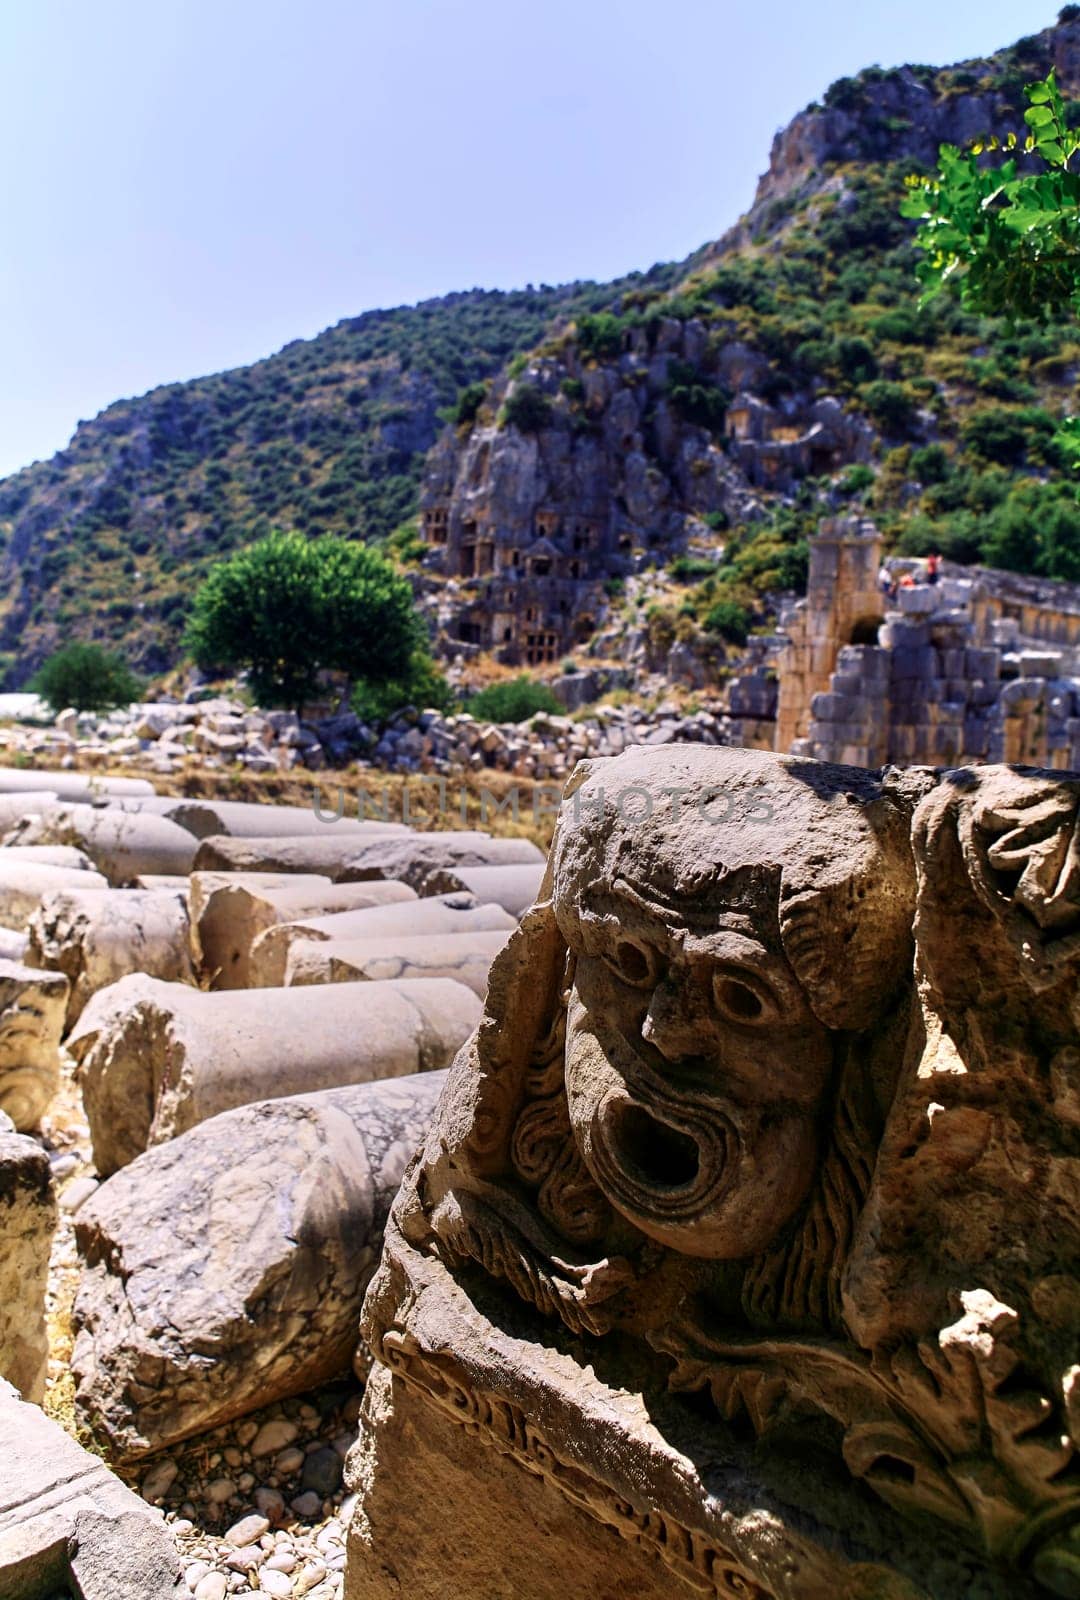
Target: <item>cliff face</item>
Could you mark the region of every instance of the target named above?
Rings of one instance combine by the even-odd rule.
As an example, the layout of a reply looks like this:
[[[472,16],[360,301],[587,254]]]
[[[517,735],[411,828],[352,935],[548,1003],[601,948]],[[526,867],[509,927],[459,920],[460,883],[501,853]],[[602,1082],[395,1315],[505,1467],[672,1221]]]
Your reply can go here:
[[[471,426],[446,432],[429,458],[421,494],[428,571],[453,583],[439,610],[446,645],[493,648],[506,662],[546,662],[580,643],[614,578],[682,556],[703,568],[752,541],[754,528],[787,516],[779,543],[797,545],[819,517],[872,490],[873,510],[890,512],[900,534],[930,473],[980,473],[992,462],[1016,474],[1044,469],[1048,461],[1022,444],[1010,457],[970,445],[971,420],[989,409],[1052,424],[1071,376],[1035,341],[994,367],[1000,331],[946,303],[921,317],[915,312],[914,250],[897,210],[907,172],[934,163],[941,142],[962,143],[991,129],[1023,128],[1024,84],[1056,67],[1065,86],[1078,81],[1080,21],[1067,21],[994,57],[944,69],[909,67],[840,81],[777,136],[752,210],[668,289],[636,285],[612,299],[604,316],[583,316],[493,380]],[[781,556],[762,568],[768,580],[798,569]],[[594,530],[583,552],[573,530],[584,515]],[[768,586],[749,571],[740,598]],[[512,619],[514,579],[520,590],[520,616]]]
[[[578,284],[505,293],[475,291],[344,321],[311,340],[295,342],[261,363],[120,401],[78,428],[68,448],[0,482],[0,675],[17,687],[45,654],[71,635],[120,641],[138,667],[160,671],[177,659],[183,620],[194,586],[211,562],[276,524],[361,538],[383,538],[414,512],[424,455],[441,431],[440,413],[468,384],[490,377],[517,351],[534,344],[553,319],[607,299],[612,286]]]

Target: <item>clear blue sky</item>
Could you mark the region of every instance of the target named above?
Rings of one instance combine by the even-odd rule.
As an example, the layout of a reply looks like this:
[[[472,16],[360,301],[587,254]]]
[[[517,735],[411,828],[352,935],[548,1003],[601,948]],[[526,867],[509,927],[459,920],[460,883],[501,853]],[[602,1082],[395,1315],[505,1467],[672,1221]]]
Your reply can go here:
[[[825,0],[470,0],[59,0],[0,0],[0,119],[4,240],[0,261],[4,354],[0,387],[0,474],[64,446],[78,419],[154,385],[251,361],[348,315],[474,285],[502,287],[616,274],[684,255],[731,224],[749,202],[775,130],[837,77],[875,63],[947,62],[991,50],[1049,24],[1057,12],[1000,0]]]

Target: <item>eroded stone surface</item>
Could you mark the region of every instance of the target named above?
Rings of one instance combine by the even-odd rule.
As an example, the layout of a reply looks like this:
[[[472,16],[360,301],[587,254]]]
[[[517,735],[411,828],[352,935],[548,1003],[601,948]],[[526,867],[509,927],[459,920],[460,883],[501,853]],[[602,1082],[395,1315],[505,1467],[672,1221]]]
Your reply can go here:
[[[48,1347],[45,1320],[45,1297],[50,1249],[57,1218],[56,1200],[47,1155],[36,1141],[0,1128],[0,1379],[7,1379],[27,1400],[40,1401],[44,1392]]]
[[[143,1454],[346,1372],[355,1344],[362,1292],[376,1259],[387,1210],[404,1168],[424,1135],[445,1074],[434,1073],[246,1106],[212,1119],[163,1147],[152,1149],[106,1183],[79,1212],[76,1235],[85,1266],[75,1306],[77,1405],[81,1417],[107,1445],[111,1457]],[[292,1441],[281,1425],[255,1439],[254,1454],[277,1453]]]
[[[94,996],[67,1043],[77,1062],[98,1172],[108,1177],[151,1145],[161,1143],[220,1113],[248,1103],[445,1068],[476,1025],[482,1006],[473,992],[460,983],[442,979],[334,985],[309,989],[303,996],[289,989],[208,993],[135,974]]]
[[[64,1028],[72,1029],[92,995],[134,971],[170,982],[194,984],[196,979],[186,898],[182,891],[161,889],[72,889],[47,895],[30,920],[27,961],[31,966],[66,975],[70,983]]]
[[[161,1517],[121,1483],[98,1457],[90,1454],[35,1406],[23,1403],[10,1387],[0,1380],[0,1435],[6,1446],[0,1453],[0,1591],[7,1600],[52,1600],[52,1596],[74,1594],[85,1600],[180,1600],[188,1594],[177,1552]]]
[[[642,1553],[672,1593],[802,1600],[830,1597],[1077,1594],[1080,1412],[1076,1368],[1080,1313],[1073,1275],[1080,1241],[1076,987],[1080,958],[1080,778],[1004,769],[877,775],[752,752],[661,749],[579,769],[565,805],[540,899],[493,968],[485,1021],[456,1062],[418,1168],[405,1179],[365,1311],[366,1336],[390,1375],[374,1382],[352,1476],[358,1494],[346,1595],[362,1600],[403,1592],[452,1600],[475,1591],[479,1568],[466,1544],[443,1538],[439,1584],[433,1539],[406,1540],[385,1474],[407,1441],[448,1492],[447,1426],[462,1487],[475,1467],[502,1538],[481,1564],[484,1593],[511,1595],[532,1549],[534,1600],[565,1595],[568,1574],[531,1539],[535,1481],[567,1502],[584,1571],[606,1550],[611,1593],[644,1591]]]
[[[68,979],[61,973],[44,973],[22,963],[0,957],[0,1109],[7,1113],[19,1132],[35,1129],[60,1083],[59,1049],[68,997]]]

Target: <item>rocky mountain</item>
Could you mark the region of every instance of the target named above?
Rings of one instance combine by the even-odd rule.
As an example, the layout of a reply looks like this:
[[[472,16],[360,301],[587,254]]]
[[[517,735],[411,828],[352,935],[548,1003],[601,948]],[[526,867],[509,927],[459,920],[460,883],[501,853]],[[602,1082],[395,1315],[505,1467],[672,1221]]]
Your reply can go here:
[[[1067,94],[1080,88],[1080,9],[1068,8],[1057,25],[986,60],[945,69],[908,67],[841,80],[778,135],[752,210],[671,286],[633,284],[598,314],[580,314],[494,378],[469,425],[447,430],[430,455],[422,491],[426,586],[448,649],[489,649],[508,662],[548,663],[593,638],[595,651],[609,651],[613,635],[593,631],[610,617],[624,577],[660,566],[682,586],[641,617],[666,650],[675,639],[705,655],[717,635],[737,642],[760,616],[763,600],[802,583],[808,538],[824,514],[870,510],[894,547],[914,555],[936,546],[949,556],[1059,578],[1080,578],[1080,512],[1057,459],[1054,432],[1080,371],[1075,329],[1023,325],[1005,328],[967,314],[949,297],[917,310],[911,232],[897,212],[906,174],[933,164],[939,144],[1023,126],[1024,85],[1054,68]],[[625,630],[640,650],[641,628]]]
[[[1080,577],[1080,512],[1057,470],[1052,433],[1080,373],[1080,347],[1071,328],[996,328],[946,301],[916,312],[909,229],[897,212],[904,174],[933,161],[939,142],[1021,124],[1024,84],[1055,66],[1066,93],[1080,93],[1080,7],[1067,7],[1056,25],[989,58],[944,69],[910,66],[840,80],[778,135],[751,211],[688,261],[602,285],[581,284],[504,294],[475,291],[350,320],[250,367],[152,391],[81,424],[67,450],[0,483],[0,644],[9,687],[18,686],[56,641],[78,634],[120,641],[137,666],[156,671],[173,662],[193,582],[212,560],[274,523],[388,542],[408,564],[449,645],[498,649],[508,660],[549,661],[601,629],[627,575],[655,566],[684,586],[655,629],[687,638],[744,631],[764,596],[801,582],[806,537],[824,511],[869,510],[901,550],[939,545],[949,555],[1055,576]]]

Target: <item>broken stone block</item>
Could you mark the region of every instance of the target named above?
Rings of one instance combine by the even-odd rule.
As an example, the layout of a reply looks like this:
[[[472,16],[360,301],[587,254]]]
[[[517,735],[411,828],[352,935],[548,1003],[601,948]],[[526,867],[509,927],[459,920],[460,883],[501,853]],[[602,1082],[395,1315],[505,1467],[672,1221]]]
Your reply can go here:
[[[307,915],[329,914],[416,899],[415,891],[402,884],[387,882],[334,886],[326,876],[213,874],[198,872],[192,875],[190,897],[193,939],[200,956],[201,970],[217,989],[247,988],[251,985],[250,958],[255,939],[268,928]]]
[[[294,873],[336,876],[355,855],[358,845],[358,836],[355,830],[337,833],[334,825],[327,825],[322,835],[281,838],[266,836],[248,836],[232,838],[226,835],[215,835],[199,841],[193,864],[194,871],[238,871],[264,873]]]
[[[22,859],[13,851],[0,848],[0,920],[11,927],[26,923],[37,909],[45,895],[77,885],[85,889],[106,889],[108,885],[106,878],[95,872]]]
[[[433,1073],[248,1105],[219,1115],[164,1146],[152,1148],[102,1186],[77,1215],[76,1237],[84,1265],[75,1310],[76,1412],[116,1459],[144,1454],[342,1374],[351,1362],[364,1286],[376,1261],[386,1214],[404,1168],[423,1137],[446,1074]]]
[[[424,880],[424,894],[439,895],[459,891],[471,893],[479,902],[499,905],[514,917],[520,917],[536,899],[543,877],[544,867],[542,862],[495,866],[457,866],[433,870]]]
[[[9,866],[21,861],[68,869],[70,871],[93,871],[93,864],[85,853],[71,846],[57,845],[0,846],[0,863]]]
[[[15,1386],[26,1399],[40,1402],[44,1395],[48,1350],[45,1316],[45,1300],[50,1252],[57,1219],[57,1207],[48,1155],[35,1140],[0,1129],[0,1377]]]
[[[494,838],[479,831],[417,833],[375,839],[359,847],[348,861],[335,875],[338,883],[383,878],[402,880],[423,893],[424,881],[433,870],[457,866],[487,866],[521,864],[543,864],[543,854],[529,840]]]
[[[493,966],[484,1021],[455,1061],[420,1158],[404,1177],[363,1314],[364,1337],[376,1360],[347,1477],[358,1496],[349,1540],[345,1600],[462,1600],[481,1593],[553,1600],[572,1594],[813,1600],[872,1595],[893,1600],[1075,1596],[1080,1523],[1080,1301],[1074,1275],[1080,1252],[1080,1056],[1076,1004],[1080,965],[1080,775],[1007,768],[872,773],[745,750],[667,746],[578,769],[538,901]],[[403,1470],[454,1517],[418,1520],[400,1489]]]
[[[0,927],[0,959],[22,962],[25,957],[28,946],[28,935],[22,930]]]
[[[35,971],[31,966],[0,958],[0,1108],[10,1117],[16,1129],[23,1133],[37,1127],[41,1118],[60,1086],[61,1074],[59,1050],[68,999],[68,980],[63,974]]]
[[[10,1386],[0,1381],[0,1436],[7,1446],[0,1453],[0,1592],[6,1600],[58,1600],[75,1595],[81,1600],[188,1600],[178,1550],[161,1514],[125,1486],[97,1456],[92,1455],[35,1406],[22,1401]]]
[[[399,904],[313,917],[271,927],[256,940],[250,955],[250,981],[254,987],[280,987],[286,983],[290,947],[298,940],[315,941],[500,931],[511,932],[517,921],[498,905],[479,906],[471,895],[458,893]]]
[[[453,979],[468,986],[482,1000],[486,994],[490,965],[510,935],[505,931],[395,936],[388,934],[369,939],[316,942],[300,940],[290,946],[285,978],[286,985],[298,987],[327,983],[436,978]]]
[[[92,995],[134,971],[175,983],[193,984],[197,981],[191,951],[189,920],[185,894],[177,891],[102,888],[90,891],[72,889],[48,895],[30,921],[27,965],[66,975],[70,983],[64,1029],[72,1029]]]
[[[91,1000],[66,1044],[77,1062],[97,1170],[105,1177],[131,1161],[149,1145],[163,1142],[223,1111],[254,1101],[445,1068],[477,1022],[481,1007],[475,995],[464,985],[447,980],[344,984],[318,988],[207,992],[134,974],[100,992]]]
[[[8,835],[9,844],[67,844],[82,850],[113,887],[128,885],[140,874],[189,874],[198,844],[191,834],[168,819],[148,811],[129,811],[118,806],[93,806],[68,803],[23,820]]]

